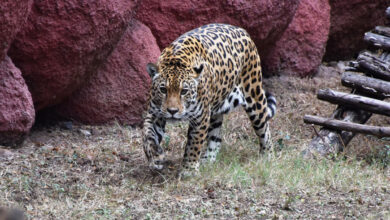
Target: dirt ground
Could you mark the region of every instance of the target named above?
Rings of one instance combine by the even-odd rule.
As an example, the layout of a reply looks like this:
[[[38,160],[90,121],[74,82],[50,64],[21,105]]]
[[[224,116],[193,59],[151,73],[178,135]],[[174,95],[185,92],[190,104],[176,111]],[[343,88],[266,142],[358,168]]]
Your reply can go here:
[[[316,91],[320,88],[331,88],[341,91],[349,91],[341,86],[339,68],[322,65],[318,75],[311,79],[301,79],[285,76],[265,79],[265,88],[274,93],[278,101],[278,112],[271,124],[275,151],[259,155],[258,150],[259,143],[244,112],[240,109],[224,117],[222,150],[215,163],[202,166],[198,176],[182,180],[177,178],[185,142],[187,124],[167,125],[168,132],[163,144],[170,160],[169,167],[160,173],[149,171],[142,148],[140,129],[116,124],[105,126],[89,126],[66,122],[38,123],[21,148],[13,149],[0,146],[0,207],[13,207],[24,211],[28,219],[298,219],[390,219],[390,139],[379,139],[369,136],[357,135],[346,150],[334,159],[307,160],[302,158],[301,153],[314,135],[314,127],[303,124],[303,114],[329,116],[336,106],[315,99]],[[375,115],[368,123],[374,125],[390,126],[390,119]]]

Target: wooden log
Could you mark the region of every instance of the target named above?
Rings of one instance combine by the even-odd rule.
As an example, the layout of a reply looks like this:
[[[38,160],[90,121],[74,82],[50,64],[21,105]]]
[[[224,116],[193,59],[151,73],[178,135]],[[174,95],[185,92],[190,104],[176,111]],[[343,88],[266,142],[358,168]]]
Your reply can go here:
[[[390,65],[390,52],[382,51],[384,52],[380,53],[378,57],[381,61]]]
[[[386,37],[390,37],[390,27],[382,26],[376,26],[374,30],[375,33],[386,36]]]
[[[360,67],[364,69],[369,71],[374,77],[390,81],[390,63],[384,61],[373,54],[369,52],[364,52],[358,55],[357,62],[358,62]]]
[[[316,135],[309,144],[307,148],[301,153],[307,158],[312,158],[317,155],[322,156],[334,155],[340,152],[342,152],[345,147],[352,139],[356,133],[348,131],[339,131],[323,127],[319,131],[315,130]],[[346,122],[350,122],[362,124],[366,123],[372,114],[366,111],[361,110],[357,109],[353,110],[345,107],[346,106],[338,106],[334,112],[331,117],[332,118],[338,119]]]
[[[319,130],[320,131],[315,130],[316,135],[309,144],[307,148],[301,153],[307,158],[312,158],[318,155],[323,157],[324,156],[335,155],[342,151],[345,147],[352,139],[356,133],[349,131],[340,131],[324,127]],[[360,109],[355,107],[351,108],[351,106],[339,105],[333,113],[331,117],[332,118],[344,121],[345,122],[351,122],[360,124],[364,124],[371,117],[372,113]],[[357,94],[361,94],[361,92],[357,90]]]
[[[370,77],[359,75],[355,73],[349,72],[344,72],[341,79],[342,83],[342,85],[353,88],[357,89],[359,91],[377,96],[382,98],[382,99],[390,97],[390,82],[388,82]]]
[[[343,121],[339,120],[326,118],[315,116],[309,115],[305,115],[304,118],[304,122],[308,124],[314,124],[326,127],[331,129],[348,131],[373,135],[379,137],[390,137],[390,127],[371,126],[348,122]]]
[[[313,156],[318,155],[323,156],[334,155],[342,151],[345,147],[355,135],[355,133],[350,131],[338,131],[330,128],[322,127],[318,133],[315,129],[316,135],[306,149],[302,152],[304,156],[312,158]],[[387,62],[390,56],[388,56],[389,52],[384,51],[379,58],[369,53],[364,53],[357,59],[360,69],[367,71],[375,77],[390,81],[390,66]],[[346,122],[350,122],[362,124],[366,123],[369,118],[371,117],[372,113],[356,108],[351,109],[350,106],[338,105],[331,117]],[[375,38],[371,39],[372,34],[368,34],[363,38],[370,43],[378,46],[382,46],[379,42],[375,44]],[[380,28],[375,30],[387,38],[379,38],[385,41],[389,36]],[[390,7],[387,7],[386,14],[387,18],[390,19]],[[358,95],[362,91],[357,91]],[[389,43],[387,40],[387,49]],[[386,45],[384,48],[383,49],[386,49]]]
[[[381,48],[385,50],[390,50],[390,38],[385,36],[370,32],[366,32],[364,36],[364,40],[368,43],[376,47],[377,47]]]
[[[334,104],[338,104],[355,109],[357,108],[374,113],[390,116],[390,103],[371,98],[361,96],[342,92],[335,91],[330,89],[320,89],[317,94],[317,98],[321,100],[327,101]]]

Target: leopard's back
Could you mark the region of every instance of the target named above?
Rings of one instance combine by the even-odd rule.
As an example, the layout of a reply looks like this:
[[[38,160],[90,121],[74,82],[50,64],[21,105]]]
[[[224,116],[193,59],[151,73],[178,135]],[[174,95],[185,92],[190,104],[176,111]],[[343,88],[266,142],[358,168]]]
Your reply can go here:
[[[226,24],[209,24],[190,31],[182,35],[171,44],[172,52],[176,58],[178,54],[181,55],[181,60],[185,60],[189,63],[195,63],[199,56],[206,60],[212,67],[212,74],[209,75],[211,83],[210,90],[208,94],[211,98],[212,102],[212,110],[214,114],[225,113],[238,106],[247,104],[244,95],[246,87],[250,87],[252,83],[258,82],[262,81],[260,59],[258,52],[254,43],[247,32],[242,28]]]

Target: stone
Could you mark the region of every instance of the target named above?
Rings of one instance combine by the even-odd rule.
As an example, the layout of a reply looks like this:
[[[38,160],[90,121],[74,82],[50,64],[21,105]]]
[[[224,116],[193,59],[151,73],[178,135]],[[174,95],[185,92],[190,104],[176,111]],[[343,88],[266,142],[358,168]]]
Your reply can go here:
[[[18,209],[12,209],[8,208],[0,207],[0,220],[25,220],[27,219],[23,211],[22,211]]]
[[[92,135],[92,133],[88,130],[83,129],[79,129],[79,132],[85,136],[87,137]]]
[[[73,128],[73,122],[71,121],[63,121],[59,122],[60,129],[61,128],[65,130],[72,130]]]
[[[247,1],[239,0],[219,1],[215,1],[211,4],[206,0],[167,0],[163,1],[155,0],[141,0],[136,16],[137,18],[149,27],[156,38],[161,50],[171,42],[184,33],[197,27],[210,23],[226,23],[242,27],[247,30],[257,45],[261,57],[267,56],[269,50],[276,41],[280,38],[292,19],[299,4],[299,0],[269,0]]]
[[[151,82],[150,78],[146,71],[146,65],[150,62],[157,62],[160,51],[155,39],[149,28],[140,22],[134,19],[115,49],[95,75],[86,82],[81,89],[76,92],[65,102],[57,107],[59,114],[67,118],[90,124],[104,124],[102,123],[117,121],[122,124],[139,125],[142,121],[142,114],[146,107],[148,94]]]
[[[24,139],[24,138],[29,132],[35,120],[35,112],[31,95],[19,69],[15,66],[10,58],[7,55],[0,63],[0,145],[13,146],[19,145]]]
[[[331,0],[329,1],[331,8],[331,24],[329,38],[326,48],[326,53],[323,60],[328,61],[344,59],[350,59],[356,56],[358,52],[367,47],[363,40],[364,33],[371,30],[376,26],[385,24],[386,18],[385,13],[386,9],[389,5],[389,0]]]
[[[267,57],[263,59],[267,64],[265,72],[269,73],[278,74],[295,75],[303,77],[312,75],[317,72],[318,67],[321,63],[324,54],[329,32],[330,22],[330,7],[327,0],[314,1],[308,0],[301,0],[300,4],[292,21],[280,39],[271,50]]]
[[[123,34],[132,18],[137,0],[121,0],[113,1],[109,0],[93,1],[65,0],[67,1],[45,0],[47,1],[34,1],[33,5],[25,26],[17,35],[8,53],[14,62],[21,70],[31,92],[36,110],[60,103],[82,85],[88,77],[95,73],[101,64],[111,52]]]
[[[32,4],[32,0],[2,0],[0,6],[0,61],[2,61],[6,55],[7,52],[18,31],[24,26],[26,21]]]

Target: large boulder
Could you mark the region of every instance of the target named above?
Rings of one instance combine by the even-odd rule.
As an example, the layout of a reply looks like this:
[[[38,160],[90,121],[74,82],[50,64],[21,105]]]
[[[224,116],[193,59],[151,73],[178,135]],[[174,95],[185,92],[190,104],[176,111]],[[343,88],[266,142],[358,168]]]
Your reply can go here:
[[[314,74],[320,64],[324,54],[329,32],[330,22],[330,8],[328,0],[313,1],[311,0],[301,0],[297,11],[292,21],[282,36],[264,59],[264,61],[267,65],[265,71],[269,73],[278,73],[292,75],[306,76]]]
[[[23,78],[19,69],[15,67],[10,58],[7,55],[0,63],[0,145],[14,145],[18,144],[22,141],[24,136],[28,133],[34,122],[35,118],[35,112],[31,95]]]
[[[16,34],[24,24],[26,22],[32,1],[33,0],[2,0],[0,4],[0,61],[3,60]]]
[[[378,25],[383,25],[385,22],[385,13],[386,7],[390,6],[388,0],[330,0],[331,12],[331,24],[329,38],[326,49],[326,53],[324,59],[328,61],[333,60],[346,59],[354,57],[358,52],[367,46],[363,41],[364,33],[372,29]]]
[[[37,110],[59,103],[73,92],[78,89],[88,76],[95,72],[100,65],[107,57],[113,49],[126,29],[131,18],[136,4],[136,0],[120,0],[114,1],[108,0],[92,1],[70,0],[63,1],[51,0],[34,2],[25,28],[19,32],[9,51],[10,56],[16,65],[20,68],[29,87]]]
[[[90,78],[88,82],[84,84],[82,88],[76,92],[64,103],[56,108],[62,116],[86,123],[93,124],[98,124],[116,120],[123,124],[140,124],[142,121],[142,114],[146,106],[148,93],[151,83],[150,78],[146,71],[146,64],[150,62],[156,62],[160,54],[160,50],[149,28],[140,22],[134,19],[115,49],[94,76]]]
[[[273,44],[279,39],[292,19],[300,0],[269,0],[247,1],[238,0],[222,1],[216,1],[212,2],[205,0],[183,0],[185,1],[171,0],[160,1],[158,0],[144,0],[140,2],[136,17],[145,24],[150,27],[161,49],[167,46],[171,42],[182,34],[190,30],[203,25],[214,22],[231,24],[245,28],[249,33],[255,42],[259,50],[261,56],[267,56],[268,51]]]

